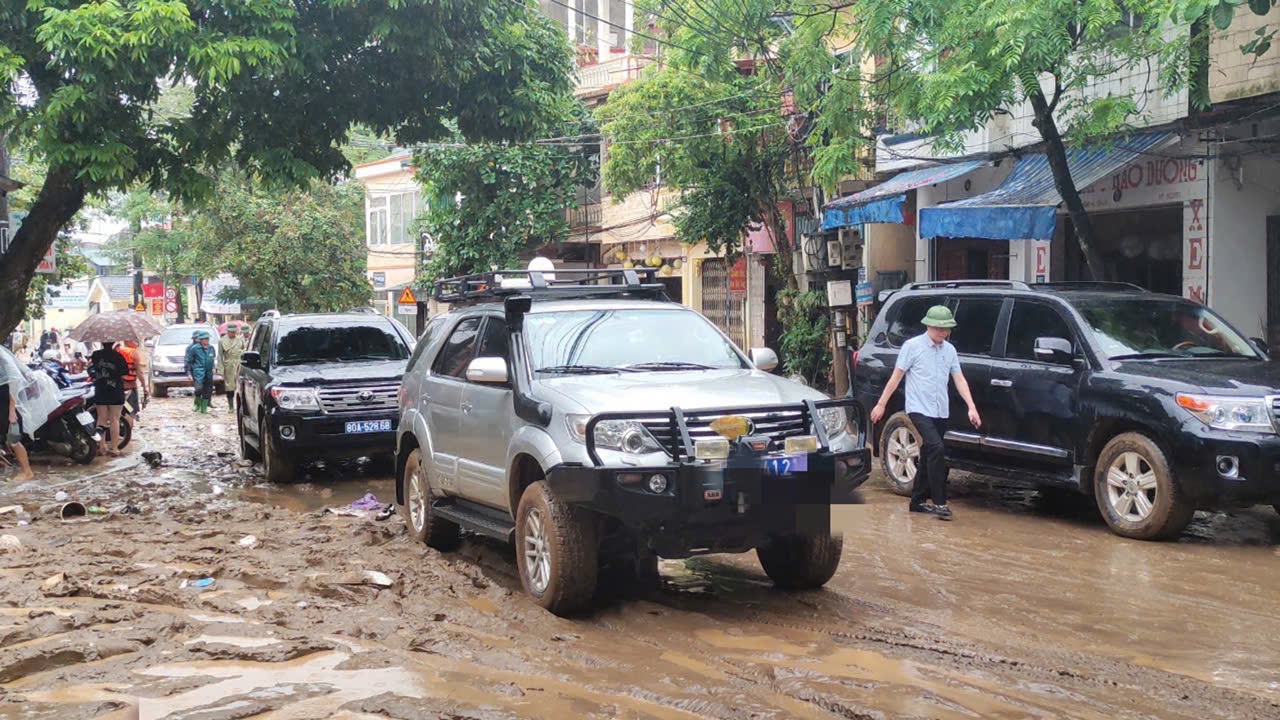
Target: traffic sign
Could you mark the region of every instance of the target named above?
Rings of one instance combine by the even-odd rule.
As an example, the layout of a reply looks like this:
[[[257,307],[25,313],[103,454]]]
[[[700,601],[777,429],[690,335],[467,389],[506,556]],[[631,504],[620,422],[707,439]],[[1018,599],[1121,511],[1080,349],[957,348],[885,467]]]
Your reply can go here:
[[[164,292],[164,296],[167,301],[176,301],[177,295],[176,288],[170,287],[166,287]]]
[[[172,300],[166,300],[164,307],[166,313],[177,313],[177,305],[176,301]]]
[[[139,302],[135,307],[136,311],[140,312],[144,311],[145,307],[143,303]]]
[[[416,299],[410,287],[406,286],[403,290],[398,301],[399,304],[416,304]]]

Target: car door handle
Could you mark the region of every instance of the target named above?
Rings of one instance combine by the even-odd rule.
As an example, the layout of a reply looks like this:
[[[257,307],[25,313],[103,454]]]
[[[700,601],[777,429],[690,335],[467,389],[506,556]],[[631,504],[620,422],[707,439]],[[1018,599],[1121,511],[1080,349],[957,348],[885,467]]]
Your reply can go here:
[[[1011,380],[999,379],[990,379],[990,385],[995,387],[999,387],[1008,388],[1012,387],[1013,382]]]
[[[470,403],[465,403],[465,402],[461,404],[461,410],[463,414],[470,414],[474,406]]]

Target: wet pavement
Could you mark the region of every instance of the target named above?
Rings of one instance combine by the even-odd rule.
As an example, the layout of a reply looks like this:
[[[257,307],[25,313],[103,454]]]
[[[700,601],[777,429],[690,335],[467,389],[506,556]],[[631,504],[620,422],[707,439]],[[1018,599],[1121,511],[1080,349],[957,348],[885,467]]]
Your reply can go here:
[[[951,524],[906,512],[906,501],[871,483],[866,504],[837,508],[834,523],[845,532],[845,557],[835,579],[822,591],[787,595],[772,588],[751,554],[662,562],[663,587],[642,596],[603,599],[594,613],[571,621],[550,616],[522,597],[510,547],[476,537],[447,555],[410,542],[399,520],[329,513],[370,492],[390,501],[392,481],[361,461],[310,468],[296,485],[266,486],[257,467],[238,459],[229,415],[191,416],[189,399],[153,401],[126,458],[81,467],[38,456],[36,483],[0,486],[0,508],[21,503],[23,511],[0,513],[0,534],[15,537],[0,548],[0,718],[477,718],[808,718],[1143,718],[1280,718],[1280,515],[1263,507],[1227,514],[1201,514],[1177,543],[1142,543],[1112,536],[1086,501],[957,476]],[[68,523],[57,519],[56,491],[111,512]],[[141,460],[142,450],[163,452],[158,469]]]

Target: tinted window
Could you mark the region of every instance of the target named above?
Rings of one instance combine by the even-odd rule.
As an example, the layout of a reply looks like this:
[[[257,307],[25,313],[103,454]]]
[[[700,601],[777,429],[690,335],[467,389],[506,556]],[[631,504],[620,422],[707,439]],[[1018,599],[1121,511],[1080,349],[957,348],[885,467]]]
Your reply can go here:
[[[1024,301],[1016,301],[1012,313],[1008,335],[1006,350],[1006,357],[1027,360],[1035,360],[1034,349],[1035,340],[1040,337],[1053,337],[1066,339],[1074,343],[1074,337],[1065,321],[1057,311],[1049,305]]]
[[[926,328],[920,323],[928,309],[934,305],[945,304],[945,298],[935,297],[916,297],[905,299],[894,305],[892,318],[887,329],[887,337],[890,344],[896,347],[901,345],[908,340],[923,333]]]
[[[1207,308],[1183,299],[1135,297],[1122,299],[1089,299],[1073,303],[1093,332],[1104,354],[1110,358],[1142,356],[1213,357],[1227,356],[1257,358],[1257,354],[1250,344],[1223,320]]]
[[[464,320],[458,324],[437,357],[433,370],[437,374],[460,378],[464,378],[466,367],[473,358],[478,331],[482,319],[473,317]]]
[[[949,339],[959,353],[981,355],[990,353],[994,335],[1003,302],[1002,298],[990,297],[962,297],[957,300],[954,312],[957,325]]]
[[[252,340],[251,349],[256,352],[260,353],[263,357],[264,362],[269,359],[268,343],[272,330],[273,325],[266,323],[262,323],[255,329],[255,335]]]
[[[744,362],[732,344],[704,317],[687,309],[628,309],[534,313],[526,316],[524,329],[534,370],[558,368],[570,371],[580,367],[611,368],[642,366],[645,371],[659,370],[744,368]]]
[[[276,347],[276,359],[278,364],[284,365],[321,362],[342,362],[376,360],[403,360],[408,358],[408,348],[392,327],[378,325],[306,325],[286,329],[279,338]]]
[[[509,332],[508,327],[504,320],[494,317],[490,317],[485,324],[479,350],[475,356],[480,357],[497,357],[505,359],[508,357],[509,341]]]
[[[425,352],[437,337],[441,333],[447,318],[443,315],[437,315],[428,322],[423,332],[416,345],[415,349],[408,366],[408,371],[412,371],[414,367]]]

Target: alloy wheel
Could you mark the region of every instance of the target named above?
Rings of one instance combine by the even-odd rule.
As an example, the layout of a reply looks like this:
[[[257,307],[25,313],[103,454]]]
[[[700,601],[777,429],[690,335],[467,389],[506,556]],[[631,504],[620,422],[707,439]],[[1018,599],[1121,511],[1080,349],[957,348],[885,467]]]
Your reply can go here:
[[[1151,515],[1157,499],[1158,485],[1154,469],[1148,461],[1136,452],[1123,452],[1113,461],[1106,474],[1107,494],[1112,507],[1120,517],[1128,521],[1141,522]]]
[[[424,528],[427,504],[426,484],[423,478],[420,464],[410,475],[410,483],[408,497],[410,520],[412,528],[416,533],[421,533]]]
[[[896,481],[903,483],[913,482],[916,475],[920,456],[920,443],[908,427],[898,427],[892,432],[888,444],[889,467]]]
[[[526,520],[526,530],[524,540],[526,562],[525,567],[526,574],[530,589],[537,593],[541,593],[545,591],[549,583],[550,575],[550,556],[543,519],[542,512],[539,508],[531,508],[528,513]]]

